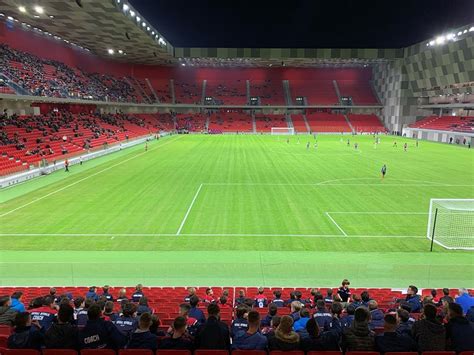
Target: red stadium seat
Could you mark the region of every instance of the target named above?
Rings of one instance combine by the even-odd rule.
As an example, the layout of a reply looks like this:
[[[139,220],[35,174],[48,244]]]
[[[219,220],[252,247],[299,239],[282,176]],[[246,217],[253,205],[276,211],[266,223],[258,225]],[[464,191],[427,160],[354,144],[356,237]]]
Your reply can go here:
[[[385,355],[418,355],[418,353],[416,352],[386,352]]]
[[[3,335],[9,336],[11,334],[12,330],[13,329],[9,326],[5,325],[0,325],[0,336]]]
[[[154,355],[154,353],[152,350],[146,349],[122,349],[117,353],[120,355]]]
[[[311,351],[306,354],[308,355],[342,355],[342,352],[338,351]]]
[[[40,351],[31,349],[7,349],[5,353],[7,355],[41,355]]]
[[[7,346],[8,336],[6,335],[0,335],[0,347],[7,348]]]
[[[68,349],[43,349],[42,351],[42,355],[78,355],[78,353],[76,350]]]
[[[266,355],[267,353],[266,351],[260,350],[234,350],[233,352],[232,350],[232,355]]]
[[[423,352],[422,355],[455,355],[455,352],[453,351],[426,351],[428,352]],[[471,352],[467,352],[471,355],[474,354]]]
[[[191,351],[187,350],[158,350],[156,353],[156,355],[191,355]]]
[[[116,353],[114,350],[108,349],[83,349],[85,350],[81,350],[80,355],[116,355]]]
[[[380,353],[379,352],[371,351],[349,351],[344,354],[349,355],[380,355]]]
[[[276,350],[268,352],[271,355],[304,355],[304,352],[302,351],[274,351]]]
[[[195,350],[194,355],[229,355],[229,352],[226,350],[214,350],[202,349],[198,349],[200,350]]]

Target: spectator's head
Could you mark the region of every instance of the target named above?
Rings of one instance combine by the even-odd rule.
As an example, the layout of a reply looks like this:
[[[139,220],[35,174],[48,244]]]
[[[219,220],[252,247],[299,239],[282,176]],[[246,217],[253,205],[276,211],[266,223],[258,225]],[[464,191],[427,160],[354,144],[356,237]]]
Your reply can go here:
[[[333,292],[333,290],[332,289],[328,289],[327,292],[327,296],[328,298],[332,298]]]
[[[224,289],[222,293],[222,296],[224,296],[228,298],[229,296],[229,290],[228,289]]]
[[[354,322],[361,323],[365,323],[369,321],[370,317],[370,313],[366,307],[359,307],[355,310],[354,317]]]
[[[143,285],[141,284],[137,284],[135,288],[135,290],[141,292],[143,288]]]
[[[151,316],[152,323],[150,327],[150,330],[151,332],[156,334],[157,331],[159,326],[161,325],[161,322],[158,316],[154,314],[154,315]]]
[[[149,330],[151,325],[152,325],[152,318],[150,313],[146,312],[140,315],[139,322],[139,326],[140,330],[148,331]]]
[[[449,319],[450,319],[463,316],[463,310],[461,305],[453,302],[454,303],[450,303],[448,307],[448,313]]]
[[[366,303],[370,301],[370,296],[368,291],[366,290],[361,293],[361,300]]]
[[[11,295],[12,300],[13,299],[21,300],[23,295],[23,292],[19,291],[17,291],[15,292]]]
[[[187,317],[189,312],[191,308],[191,306],[187,303],[181,303],[179,307],[179,312],[180,316],[185,317]]]
[[[433,298],[435,298],[437,295],[437,290],[436,289],[432,289],[430,293]]]
[[[333,316],[337,316],[339,318],[343,310],[341,303],[337,302],[336,302],[331,305],[331,312]]]
[[[450,304],[454,302],[454,299],[450,296],[444,296],[443,300],[442,301],[442,306],[446,308],[446,310],[449,305]]]
[[[310,317],[310,313],[308,309],[306,308],[302,308],[300,311],[300,317],[303,318],[308,318]]]
[[[0,299],[0,307],[10,307],[11,305],[11,300],[10,296],[6,295],[7,296],[1,296]]]
[[[177,316],[173,322],[173,329],[175,333],[180,334],[184,334],[186,330],[186,319],[183,317],[179,316],[178,318]]]
[[[250,311],[248,314],[248,320],[249,328],[258,329],[260,325],[260,316],[258,312],[256,311]]]
[[[95,293],[96,291],[96,286],[93,286],[89,288],[89,292]]]
[[[100,308],[99,305],[95,304],[93,304],[88,308],[87,312],[88,320],[91,321],[95,321],[99,319],[100,319],[102,313]]]
[[[278,311],[278,307],[274,304],[270,304],[268,308],[268,312],[271,317],[272,315],[272,317],[276,315]]]
[[[84,307],[84,302],[85,302],[84,298],[79,296],[80,297],[75,298],[73,302],[75,308],[79,308]]]
[[[344,279],[342,282],[342,287],[345,288],[349,286],[350,285],[350,281],[348,279]]]
[[[412,285],[410,285],[407,290],[407,294],[411,296],[416,295],[418,292],[418,288],[416,286]]]
[[[258,294],[262,295],[264,292],[264,288],[263,287],[259,287],[258,292]]]
[[[107,301],[105,304],[104,308],[104,312],[107,314],[109,314],[113,313],[114,305],[113,301]]]
[[[316,301],[316,307],[318,311],[326,311],[326,304],[324,300],[320,299]]]
[[[190,296],[195,295],[196,291],[197,290],[193,287],[189,287],[188,290],[189,297]]]
[[[54,304],[54,297],[48,296],[47,296],[43,298],[43,306],[47,306],[52,307]]]
[[[374,310],[378,308],[378,305],[376,301],[375,300],[371,300],[368,302],[368,306],[369,310],[370,311]]]
[[[314,338],[318,337],[319,333],[319,327],[315,318],[313,317],[311,317],[306,324],[306,330],[310,337]]]
[[[283,316],[282,316],[280,320],[280,324],[278,326],[278,330],[284,334],[288,334],[292,332],[292,329],[294,321],[293,318],[287,315]]]
[[[49,295],[54,297],[56,293],[56,288],[52,287],[51,286],[49,293]]]
[[[399,318],[401,322],[405,322],[409,321],[410,316],[409,312],[403,309],[398,309],[397,312],[398,318]]]
[[[59,323],[68,323],[73,321],[74,314],[74,310],[73,307],[68,304],[61,304],[59,308],[57,317]]]
[[[245,296],[245,290],[241,289],[240,291],[239,289],[239,298],[244,298]]]
[[[138,304],[141,306],[148,306],[148,301],[147,297],[143,296],[144,297],[140,297]]]
[[[134,317],[136,316],[137,306],[133,303],[130,302],[124,305],[122,312],[124,317]]]
[[[318,300],[324,300],[324,298],[321,292],[320,291],[316,291],[313,298],[315,304],[316,303],[317,303]]]
[[[29,312],[21,312],[16,314],[14,322],[15,327],[20,328],[31,326],[31,317]]]
[[[459,291],[459,296],[468,295],[469,295],[469,293],[467,289],[465,288],[460,288]]]
[[[350,315],[354,315],[356,307],[353,304],[349,304],[346,309],[347,314]]]
[[[277,315],[273,317],[272,318],[270,322],[271,327],[274,329],[275,329],[279,326],[281,319],[281,317]]]
[[[225,296],[221,296],[219,299],[219,304],[221,305],[225,305],[227,302],[227,297]]]
[[[102,290],[104,294],[108,294],[110,288],[109,285],[104,285],[106,286],[103,286]]]
[[[88,309],[93,303],[94,305],[94,300],[90,298],[89,298],[85,300],[84,305],[84,309]]]
[[[444,296],[449,296],[450,291],[449,288],[443,288],[443,289],[442,291]]]
[[[425,305],[423,304],[433,303],[433,296],[431,295],[427,295],[429,296],[425,296],[423,299],[422,304]]]
[[[220,312],[220,307],[216,304],[211,303],[207,308],[209,318],[210,317],[214,317],[219,318]]]
[[[361,298],[360,295],[356,294],[353,294],[352,297],[353,302],[361,303],[359,302],[361,302]]]
[[[213,291],[212,288],[207,288],[206,291],[206,295],[211,296],[213,295]]]
[[[423,306],[423,314],[425,319],[430,320],[432,321],[436,319],[437,311],[437,307],[432,304],[427,304]]]
[[[251,310],[245,305],[239,305],[236,310],[236,317],[241,319],[245,317],[245,315]]]
[[[120,299],[127,298],[126,295],[126,290],[127,289],[123,288],[119,290],[118,298]]]
[[[297,301],[293,301],[292,303],[291,301],[291,311],[292,313],[297,312],[299,312],[301,310],[302,306],[301,302]]]
[[[282,294],[281,290],[275,290],[273,293],[276,299],[280,299]]]
[[[199,304],[199,300],[198,296],[194,295],[193,294],[190,298],[189,302],[192,308],[194,308]]]
[[[302,296],[302,295],[301,291],[297,290],[294,292],[295,298],[297,300],[301,300]]]
[[[384,316],[384,332],[395,332],[398,325],[397,319],[396,315],[389,313]]]

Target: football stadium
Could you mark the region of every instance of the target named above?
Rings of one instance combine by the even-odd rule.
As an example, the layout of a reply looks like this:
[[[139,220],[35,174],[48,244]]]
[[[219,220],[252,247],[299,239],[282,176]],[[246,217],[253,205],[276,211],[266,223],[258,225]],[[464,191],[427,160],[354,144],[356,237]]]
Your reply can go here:
[[[342,0],[329,4],[299,0],[290,6],[266,1],[259,3],[178,2],[134,0],[0,0],[0,354],[51,355],[208,355],[384,355],[472,355],[474,350],[474,26],[474,4],[470,1],[402,1],[398,3]]]

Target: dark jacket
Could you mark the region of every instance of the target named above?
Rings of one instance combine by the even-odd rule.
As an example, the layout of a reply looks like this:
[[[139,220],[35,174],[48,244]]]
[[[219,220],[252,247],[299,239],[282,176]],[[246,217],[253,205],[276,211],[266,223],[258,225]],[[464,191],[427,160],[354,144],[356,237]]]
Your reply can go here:
[[[113,322],[119,331],[124,335],[128,337],[136,330],[138,325],[138,320],[136,319],[138,318],[121,316],[121,317],[116,318]]]
[[[245,331],[240,331],[234,338],[232,346],[232,349],[249,350],[266,350],[268,342],[267,338],[259,332],[253,333],[255,334],[250,334]]]
[[[331,313],[330,313],[325,310],[318,310],[314,313],[314,317],[320,329],[328,330],[330,322],[332,321],[332,317]]]
[[[370,329],[372,329],[379,328],[384,326],[384,314],[382,310],[378,309],[373,309],[375,310],[370,311],[371,317],[369,324]]]
[[[104,321],[102,318],[97,320],[88,320],[86,325],[79,333],[79,346],[81,349],[92,348],[107,348],[116,349],[124,346],[127,342],[127,338],[119,332],[115,325],[108,321]]]
[[[211,316],[201,327],[198,331],[195,340],[196,348],[201,349],[222,349],[226,350],[230,348],[230,335],[229,330],[226,324],[222,322],[215,317]]]
[[[465,317],[456,317],[450,319],[446,326],[446,333],[448,345],[448,348],[457,352],[468,351],[474,350],[474,323],[469,322]]]
[[[151,308],[147,306],[143,305],[139,305],[137,308],[137,316],[139,316],[144,313],[148,313],[152,314],[153,312]]]
[[[1,307],[0,308],[0,325],[4,325],[13,326],[15,318],[17,311],[14,309],[8,306],[3,306]]]
[[[341,323],[343,328],[347,328],[351,326],[354,320],[354,315],[346,315],[341,318]]]
[[[398,334],[403,334],[411,336],[411,332],[414,322],[411,320],[410,320],[403,322],[402,320],[396,330]]]
[[[316,337],[308,335],[308,332],[301,332],[301,347],[305,352],[314,351],[340,351],[340,347],[339,344],[340,340],[340,336],[339,332],[331,330],[332,331],[325,331],[321,333]]]
[[[193,308],[191,308],[188,314],[189,317],[194,318],[201,324],[205,324],[204,323],[206,320],[203,311],[195,307]]]
[[[411,296],[409,295],[407,295],[405,301],[408,302],[411,308],[411,312],[417,313],[415,312],[420,312],[421,306],[421,299],[419,295],[417,294]]]
[[[46,348],[57,349],[78,349],[78,329],[75,325],[71,325],[70,323],[63,324],[53,323],[50,327],[45,334],[44,341]]]
[[[301,343],[300,336],[296,333],[290,338],[286,339],[279,336],[278,330],[268,336],[268,347],[270,351],[275,350],[286,351],[301,350]]]
[[[374,333],[369,330],[368,323],[364,322],[353,322],[350,328],[345,328],[343,332],[343,350],[348,351],[375,351]]]
[[[160,349],[183,350],[193,350],[194,345],[193,340],[189,335],[190,334],[184,333],[181,337],[177,338],[173,338],[172,335],[166,337],[161,340],[160,343],[159,347]]]
[[[389,352],[408,352],[417,350],[417,345],[415,341],[409,336],[404,334],[399,334],[396,332],[385,332],[383,335],[377,336],[375,338],[376,349],[382,353]]]
[[[127,346],[127,349],[149,349],[155,351],[157,348],[158,343],[157,342],[158,337],[154,334],[149,331],[137,330],[131,334],[130,339]]]
[[[247,319],[243,318],[237,318],[233,320],[231,324],[231,336],[233,337],[241,331],[247,331],[248,327],[248,323]]]
[[[420,352],[429,351],[444,351],[446,348],[446,334],[445,327],[440,323],[434,320],[422,319],[414,322],[411,332],[413,337],[418,345],[418,349]]]
[[[14,333],[9,336],[7,343],[8,348],[13,349],[40,349],[43,343],[43,333],[35,326],[30,326],[26,327],[19,327],[15,328]]]

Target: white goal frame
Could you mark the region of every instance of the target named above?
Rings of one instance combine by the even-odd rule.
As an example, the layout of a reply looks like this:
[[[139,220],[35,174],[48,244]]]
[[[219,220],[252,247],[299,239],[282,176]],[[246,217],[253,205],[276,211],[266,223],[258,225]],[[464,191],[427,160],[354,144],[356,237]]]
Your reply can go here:
[[[458,208],[452,208],[453,211],[466,211],[466,213],[470,212],[474,214],[474,199],[450,199],[447,198],[443,199],[430,199],[429,213],[427,229],[427,237],[431,242],[431,252],[433,247],[433,242],[441,246],[446,249],[455,250],[455,249],[466,250],[474,250],[474,246],[450,246],[445,244],[441,241],[436,239],[435,235],[436,225],[436,217],[437,207],[433,207],[436,203],[440,203],[453,202],[453,203],[460,202],[467,205],[472,204],[472,206],[466,207],[461,206]],[[474,240],[474,234],[467,236]]]
[[[271,127],[271,135],[295,135],[295,131],[294,127]]]

